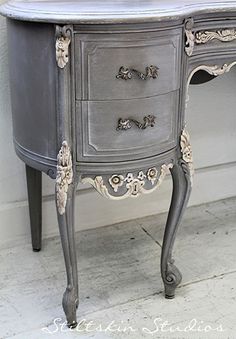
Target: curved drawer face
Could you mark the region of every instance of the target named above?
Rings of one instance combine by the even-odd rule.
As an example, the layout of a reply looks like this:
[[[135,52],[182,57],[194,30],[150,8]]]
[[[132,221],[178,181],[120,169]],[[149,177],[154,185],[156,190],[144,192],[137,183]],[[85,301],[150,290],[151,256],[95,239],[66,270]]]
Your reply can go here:
[[[177,141],[178,99],[178,90],[164,95],[143,99],[115,101],[90,101],[77,102],[76,121],[77,157],[77,161],[106,162],[106,161],[113,162],[140,159],[162,153],[176,146]],[[123,124],[119,120],[122,119]]]
[[[76,59],[76,94],[78,99],[91,100],[109,100],[124,99],[143,98],[153,96],[170,92],[179,88],[180,79],[180,35],[172,35],[158,38],[127,41],[120,41],[118,39],[111,41],[98,40],[94,41],[81,41],[80,46],[77,38],[76,41]],[[79,67],[79,60],[83,61]],[[133,37],[137,39],[138,33]]]

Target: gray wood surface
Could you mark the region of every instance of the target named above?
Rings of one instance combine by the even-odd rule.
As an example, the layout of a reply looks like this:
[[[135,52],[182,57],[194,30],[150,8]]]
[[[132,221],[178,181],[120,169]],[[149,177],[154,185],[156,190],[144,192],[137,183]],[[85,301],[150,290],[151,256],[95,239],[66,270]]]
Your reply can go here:
[[[39,1],[11,0],[1,6],[1,13],[9,17],[21,20],[34,21],[41,21],[61,23],[115,23],[126,22],[130,23],[134,22],[175,20],[194,15],[217,13],[226,12],[236,12],[236,1],[222,1],[210,0],[206,1],[202,0],[195,1],[191,0],[183,0],[179,1],[173,0],[155,0],[141,1],[119,0],[115,1],[109,0],[80,0],[68,2],[64,0]]]
[[[122,99],[143,98],[166,93],[178,89],[180,85],[179,66],[181,54],[180,49],[182,35],[181,29],[161,32],[160,33],[118,34],[87,34],[79,33],[75,35],[75,57],[77,98],[79,99],[82,91],[82,100],[103,100]],[[152,65],[159,67],[157,79],[150,79],[142,80],[134,75],[132,79],[127,80],[117,79],[116,77],[121,67],[137,70],[144,73],[146,68]],[[82,80],[83,89],[80,88],[80,80]]]
[[[100,333],[94,330],[90,333],[82,332],[60,332],[52,334],[42,332],[42,328],[54,329],[53,320],[58,317],[64,321],[60,295],[64,291],[65,275],[59,236],[43,240],[44,251],[32,254],[29,237],[13,244],[0,248],[1,270],[0,289],[0,317],[2,321],[0,329],[1,338],[23,339],[27,338],[40,339],[61,338],[93,338],[98,339],[151,338],[152,336],[141,331],[143,326],[155,329],[153,319],[160,317],[170,323],[185,327],[193,318],[211,325],[222,324],[226,331],[222,333],[212,332],[204,333],[181,333],[181,339],[196,339],[234,339],[236,330],[235,316],[236,310],[235,295],[236,273],[235,248],[236,236],[235,227],[236,211],[235,207],[236,199],[233,198],[187,209],[176,240],[175,255],[177,264],[183,272],[183,280],[177,291],[175,300],[167,300],[163,298],[163,287],[161,282],[159,265],[166,213],[91,230],[77,232],[75,238],[77,250],[80,287],[80,306],[78,310],[78,319],[92,321],[105,327],[113,320],[123,326],[133,326],[139,330],[135,333]],[[180,337],[178,333],[158,333],[159,336],[171,339]]]
[[[77,142],[77,155],[79,161],[104,162],[106,161],[111,162],[138,159],[162,153],[175,147],[177,142],[177,127],[179,91],[175,91],[164,95],[142,99],[131,100],[95,101],[83,101],[82,106],[78,104],[76,113],[77,129],[77,133],[83,135],[83,142]],[[141,129],[134,125],[131,129],[125,130],[117,130],[118,122],[120,118],[125,119],[132,118],[143,123],[143,118],[148,115],[153,115],[156,117],[154,126]]]
[[[203,64],[209,73],[216,68],[216,75],[229,70],[227,64],[236,60],[235,32],[236,2],[197,1],[114,1],[19,1],[8,2],[0,7],[0,12],[8,17],[10,80],[12,95],[13,127],[14,140],[17,153],[26,164],[53,177],[56,173],[57,155],[60,149],[57,182],[57,191],[61,192],[59,202],[66,206],[64,215],[57,202],[59,224],[67,274],[67,286],[63,298],[63,305],[69,325],[76,325],[76,307],[78,303],[78,290],[74,227],[74,194],[78,177],[98,177],[109,186],[109,178],[121,168],[119,180],[123,180],[131,169],[135,172],[148,169],[172,162],[173,190],[172,201],[164,235],[161,263],[161,271],[167,297],[172,298],[181,278],[181,274],[173,264],[172,251],[177,229],[189,198],[192,160],[191,149],[187,135],[183,133],[185,122],[185,102],[190,73]],[[159,67],[159,77],[142,81],[135,79],[124,81],[115,77],[121,66],[142,70],[152,65]],[[157,122],[155,126],[146,130],[133,129],[125,131],[116,131],[119,118],[141,120],[147,114],[156,115]],[[196,29],[219,31],[221,35],[230,33],[229,42],[210,41],[205,48],[196,46]],[[135,192],[146,183],[132,177],[129,183]],[[109,190],[99,181],[98,191],[105,193]],[[64,28],[53,23],[68,23]],[[67,182],[72,176],[72,168],[74,173],[73,182]],[[185,22],[191,14],[194,18]],[[42,23],[30,23],[25,21],[37,21]],[[13,19],[26,20],[19,22]]]
[[[30,216],[31,234],[33,251],[37,252],[41,250],[42,234],[42,175],[41,171],[39,171],[26,165],[26,173],[28,193],[29,212]]]

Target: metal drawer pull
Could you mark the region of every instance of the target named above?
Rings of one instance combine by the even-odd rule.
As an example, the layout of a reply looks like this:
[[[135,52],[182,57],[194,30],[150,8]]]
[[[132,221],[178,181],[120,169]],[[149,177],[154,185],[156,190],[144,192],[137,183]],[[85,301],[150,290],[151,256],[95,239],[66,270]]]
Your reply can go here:
[[[139,129],[145,129],[148,127],[154,127],[156,117],[153,115],[148,115],[143,118],[143,123],[140,122],[132,118],[124,119],[120,118],[118,121],[117,131],[118,130],[126,130],[131,129],[132,125],[132,121]]]
[[[133,74],[136,74],[140,79],[145,80],[149,79],[150,78],[156,79],[158,76],[158,72],[159,68],[156,66],[151,65],[151,66],[146,67],[146,74],[143,73],[135,69],[131,68],[126,68],[123,66],[121,66],[117,75],[116,76],[117,79],[121,79],[125,80],[132,79]]]

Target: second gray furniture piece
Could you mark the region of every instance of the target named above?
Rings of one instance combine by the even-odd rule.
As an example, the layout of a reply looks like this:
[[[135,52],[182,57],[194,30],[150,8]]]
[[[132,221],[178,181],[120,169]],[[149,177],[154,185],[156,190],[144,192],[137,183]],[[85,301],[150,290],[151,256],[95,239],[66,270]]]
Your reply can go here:
[[[57,0],[43,1],[10,0],[0,7],[0,12],[7,17],[14,142],[17,154],[26,163],[33,250],[41,250],[41,171],[55,180],[58,219],[67,273],[67,286],[63,298],[63,306],[69,326],[76,327],[76,309],[78,305],[78,283],[76,253],[74,237],[74,209],[75,193],[78,182],[90,183],[103,196],[110,199],[123,199],[154,191],[161,183],[169,170],[173,179],[173,193],[162,246],[161,269],[166,298],[173,298],[177,287],[181,280],[181,275],[172,258],[172,250],[177,229],[189,198],[192,183],[193,167],[192,152],[185,124],[185,109],[190,81],[195,75],[194,82],[202,82],[229,71],[236,63],[236,1],[224,1],[159,0],[147,1],[73,0],[69,2]]]

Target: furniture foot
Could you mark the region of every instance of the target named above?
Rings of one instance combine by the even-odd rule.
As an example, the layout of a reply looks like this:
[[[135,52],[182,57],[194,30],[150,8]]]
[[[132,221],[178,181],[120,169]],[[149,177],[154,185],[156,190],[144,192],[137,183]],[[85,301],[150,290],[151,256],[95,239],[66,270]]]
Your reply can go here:
[[[161,263],[161,270],[162,278],[164,283],[165,291],[165,297],[169,299],[174,298],[175,294],[175,289],[180,283],[182,279],[182,275],[178,269],[174,264],[174,260],[172,258],[172,251],[177,229],[186,206],[190,195],[191,189],[191,179],[190,166],[186,162],[181,159],[171,170],[171,172],[173,183],[173,190],[171,204],[166,224],[162,248]]]
[[[77,300],[78,302],[78,292],[76,288],[77,287],[67,286],[66,290],[64,293],[62,303],[64,312],[65,312],[67,320],[67,326],[70,328],[74,328],[77,326],[76,313],[76,312],[78,305]]]
[[[27,180],[28,198],[29,207],[30,221],[31,231],[32,245],[33,251],[37,252],[41,250],[42,234],[42,173],[39,171],[26,165],[26,176]]]

